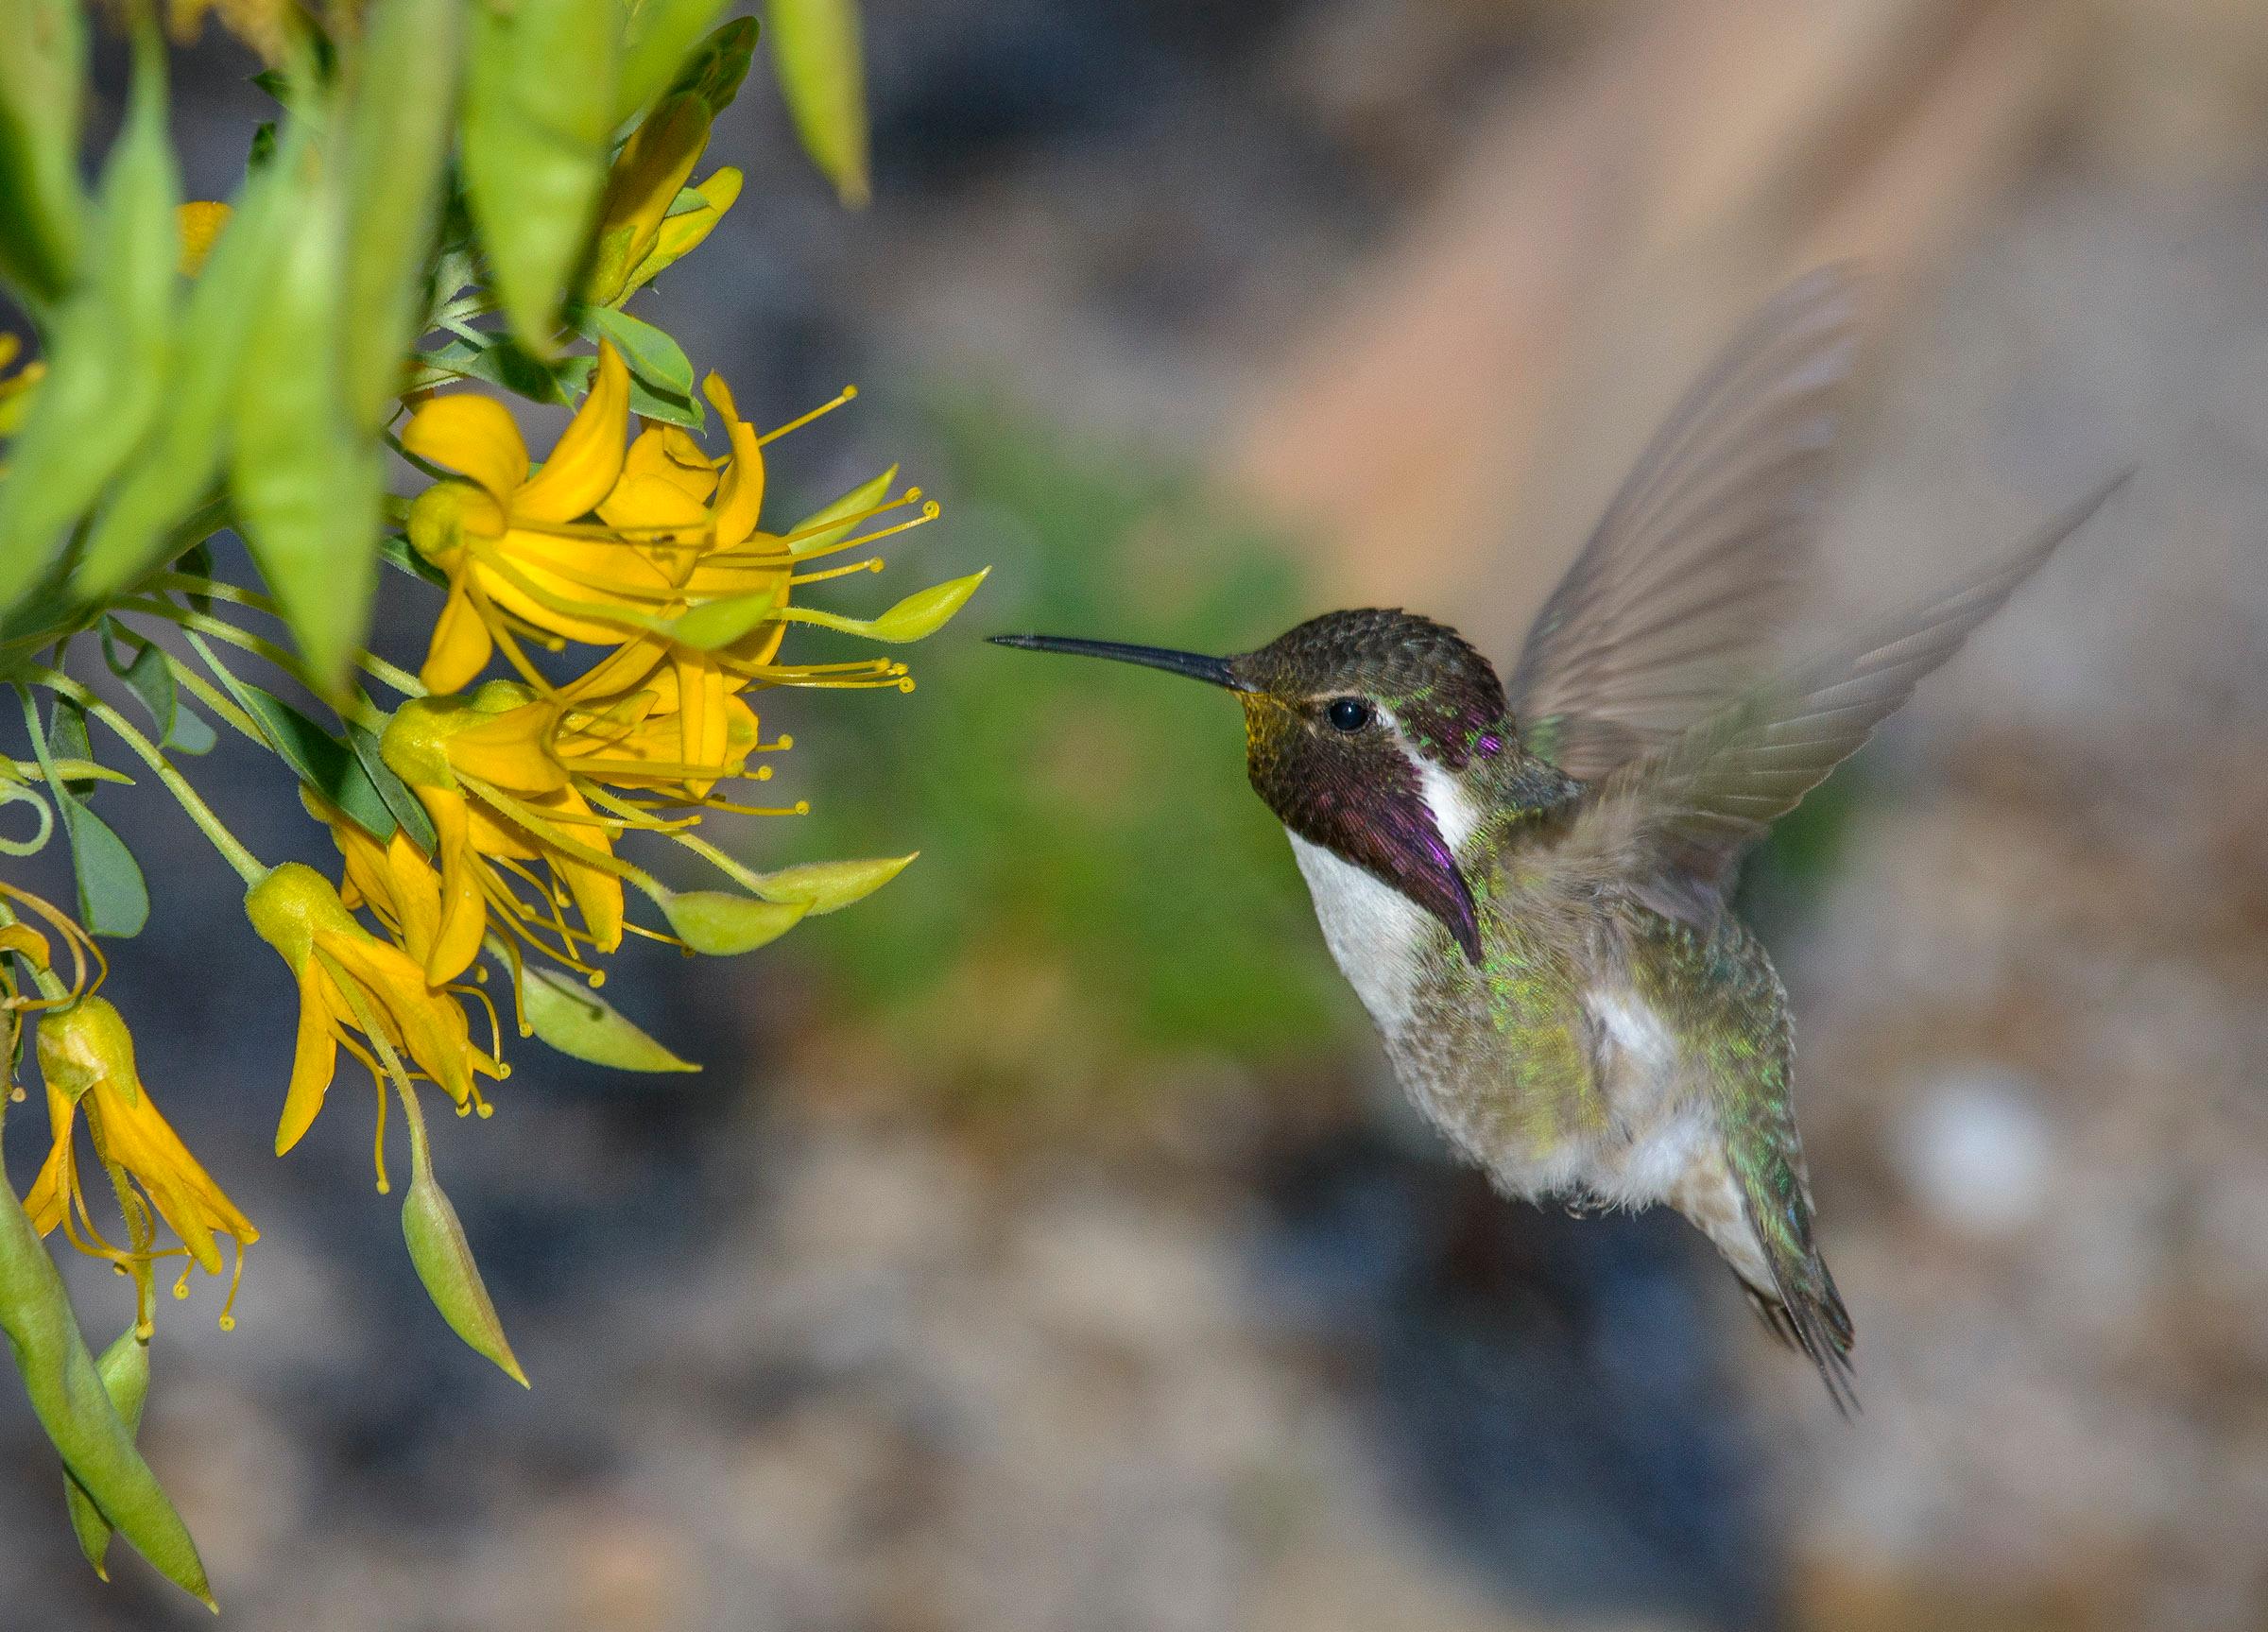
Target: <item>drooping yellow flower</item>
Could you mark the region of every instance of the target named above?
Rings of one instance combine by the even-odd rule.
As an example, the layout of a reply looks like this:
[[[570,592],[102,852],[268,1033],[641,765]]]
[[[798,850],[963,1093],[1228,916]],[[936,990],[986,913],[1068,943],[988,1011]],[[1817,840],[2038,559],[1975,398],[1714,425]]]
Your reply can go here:
[[[258,1239],[258,1231],[198,1162],[163,1117],[139,1077],[131,1035],[113,1005],[99,996],[89,995],[45,1015],[38,1024],[37,1052],[44,1083],[53,1144],[24,1205],[35,1228],[43,1235],[61,1225],[75,1245],[133,1272],[141,1281],[149,1260],[171,1253],[144,1245],[122,1249],[105,1240],[93,1223],[81,1181],[74,1132],[82,1108],[97,1162],[134,1186],[161,1220],[175,1232],[189,1262],[217,1276],[223,1268],[216,1237],[227,1235],[235,1245],[236,1278],[241,1278],[243,1248]],[[148,1228],[129,1218],[129,1228],[146,1240]],[[121,1205],[140,1205],[121,1187]],[[232,1324],[225,1306],[221,1324]]]
[[[581,524],[614,490],[624,469],[629,376],[614,347],[602,343],[591,390],[541,468],[530,473],[526,446],[508,410],[495,399],[466,391],[435,396],[421,404],[402,434],[407,451],[471,479],[438,483],[417,499],[407,525],[412,543],[447,575],[451,587],[420,676],[436,693],[460,691],[486,666],[497,636],[520,629],[586,644],[615,644],[635,632],[646,609],[668,601],[690,564],[696,541],[679,539],[672,522],[633,539],[612,525]]]
[[[403,948],[378,939],[355,920],[333,886],[312,868],[297,862],[279,865],[247,893],[247,912],[257,933],[281,953],[298,980],[301,1005],[293,1068],[275,1142],[279,1155],[295,1145],[319,1111],[335,1071],[336,1049],[345,1045],[384,1083],[393,1067],[421,1074],[441,1087],[461,1111],[487,1108],[475,1083],[476,1076],[502,1077],[507,1069],[494,1055],[474,1047],[456,990],[429,987],[423,968]],[[378,1058],[353,1039],[358,1032]]]
[[[20,428],[30,408],[34,389],[47,371],[44,360],[32,361],[9,373],[9,369],[22,350],[22,340],[14,334],[0,332],[0,437],[11,436]]]

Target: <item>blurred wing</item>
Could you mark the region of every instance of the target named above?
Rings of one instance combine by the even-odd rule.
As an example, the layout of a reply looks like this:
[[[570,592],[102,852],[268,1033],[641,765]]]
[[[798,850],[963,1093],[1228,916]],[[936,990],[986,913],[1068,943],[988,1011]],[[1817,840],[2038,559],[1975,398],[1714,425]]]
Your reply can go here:
[[[1797,666],[1704,720],[1658,753],[1622,767],[1602,785],[1584,817],[1586,840],[1619,876],[1660,880],[1675,897],[1681,883],[1715,888],[1743,851],[1866,740],[1875,727],[1908,699],[1919,680],[1953,655],[1969,636],[2132,473],[2122,472],[2098,488],[2024,545],[1987,564],[1926,605],[1882,624],[1836,651]]]
[[[1830,267],[1808,275],[1775,297],[1727,348],[1660,430],[1532,627],[1507,689],[1527,747],[1579,779],[1591,780],[1670,739],[1757,679],[1799,592],[1836,419],[1836,399],[1854,357],[1858,286],[1846,269]]]

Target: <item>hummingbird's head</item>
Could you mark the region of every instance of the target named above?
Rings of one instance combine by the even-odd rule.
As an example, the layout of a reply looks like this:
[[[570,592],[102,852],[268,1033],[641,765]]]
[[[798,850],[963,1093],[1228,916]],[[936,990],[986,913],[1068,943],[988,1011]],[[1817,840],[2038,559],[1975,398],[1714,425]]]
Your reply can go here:
[[[996,644],[1113,659],[1183,674],[1232,691],[1244,706],[1248,775],[1255,789],[1292,833],[1389,885],[1442,922],[1476,965],[1481,957],[1477,912],[1456,853],[1481,814],[1482,800],[1468,786],[1471,772],[1518,748],[1503,688],[1490,661],[1451,628],[1396,609],[1334,611],[1299,625],[1255,651],[1224,658],[1057,637],[995,636]]]

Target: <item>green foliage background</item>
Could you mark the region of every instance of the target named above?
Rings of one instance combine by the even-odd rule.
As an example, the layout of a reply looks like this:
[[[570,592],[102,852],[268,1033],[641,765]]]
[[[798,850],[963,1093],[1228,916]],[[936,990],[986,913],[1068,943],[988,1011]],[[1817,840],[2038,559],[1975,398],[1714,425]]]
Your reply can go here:
[[[922,857],[892,885],[889,915],[842,915],[808,932],[804,945],[855,1006],[968,1091],[1000,1095],[1036,1088],[1125,1087],[1171,1055],[1214,1051],[1264,1064],[1321,1054],[1340,1036],[1348,1016],[1280,826],[1248,790],[1237,706],[1212,690],[1148,671],[989,646],[981,633],[1040,629],[1224,652],[1255,646],[1314,610],[1283,542],[1223,514],[1189,478],[1156,462],[1076,446],[1000,404],[959,401],[935,410],[953,529],[1000,564],[974,613],[927,650],[918,692],[858,713],[855,737],[839,709],[811,747],[817,848],[858,854],[910,832],[922,836]]]

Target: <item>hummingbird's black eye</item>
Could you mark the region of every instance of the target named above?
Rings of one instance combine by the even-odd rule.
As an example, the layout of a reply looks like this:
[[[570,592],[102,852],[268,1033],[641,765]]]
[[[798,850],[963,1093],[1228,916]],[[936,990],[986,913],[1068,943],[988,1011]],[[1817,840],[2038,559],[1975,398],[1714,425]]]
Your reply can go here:
[[[1326,713],[1330,724],[1337,730],[1349,733],[1361,730],[1371,722],[1373,712],[1368,702],[1357,697],[1341,697],[1332,700],[1328,706]]]

